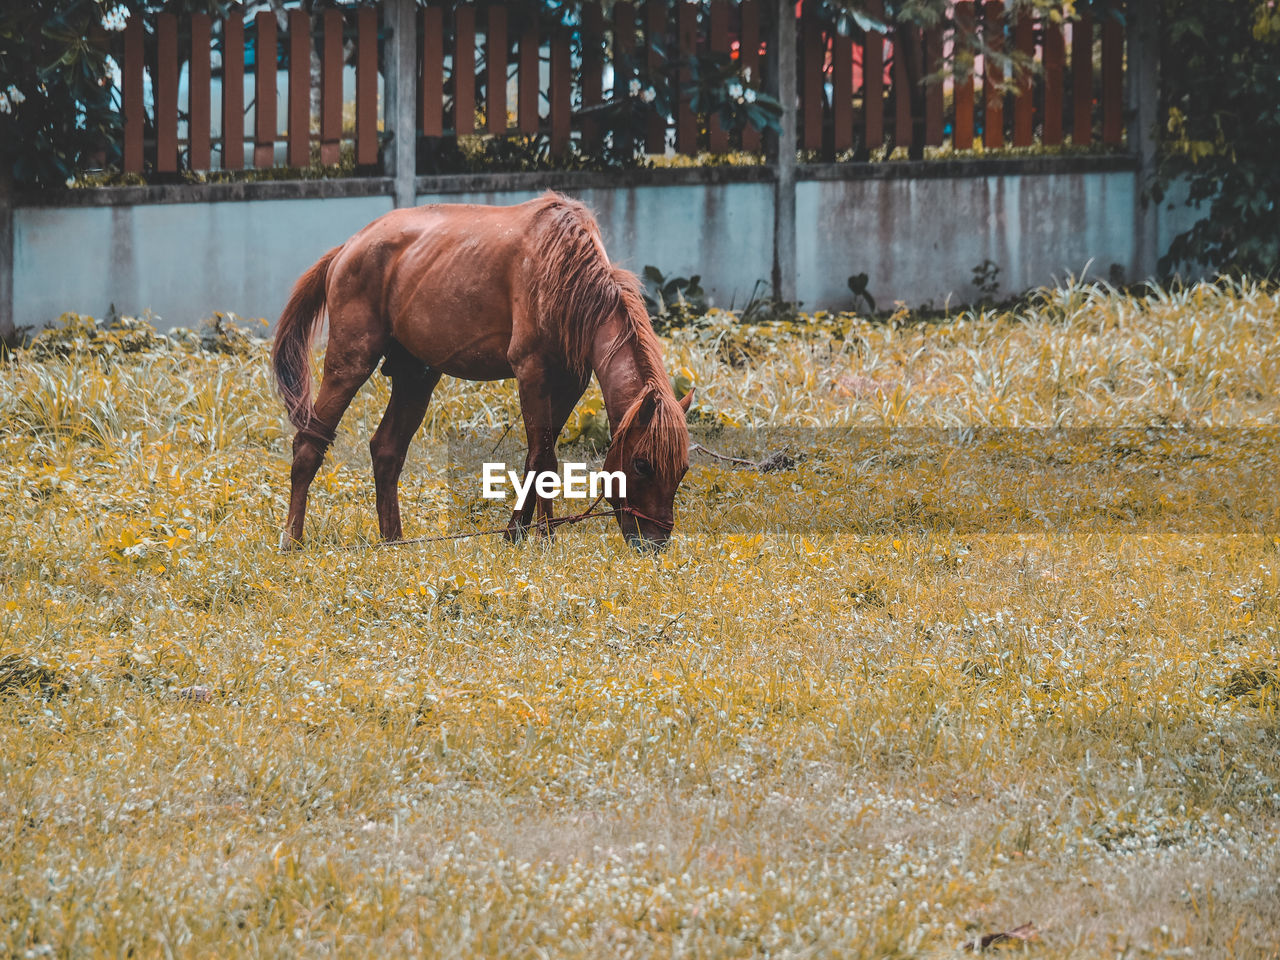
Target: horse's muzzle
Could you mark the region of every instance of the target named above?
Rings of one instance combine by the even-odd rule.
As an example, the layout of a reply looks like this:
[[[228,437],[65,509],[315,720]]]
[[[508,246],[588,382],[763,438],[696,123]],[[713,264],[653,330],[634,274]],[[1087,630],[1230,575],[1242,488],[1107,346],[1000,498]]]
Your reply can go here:
[[[639,552],[654,553],[665,550],[671,535],[671,525],[651,521],[647,516],[637,516],[632,511],[619,516],[619,526],[628,545]]]

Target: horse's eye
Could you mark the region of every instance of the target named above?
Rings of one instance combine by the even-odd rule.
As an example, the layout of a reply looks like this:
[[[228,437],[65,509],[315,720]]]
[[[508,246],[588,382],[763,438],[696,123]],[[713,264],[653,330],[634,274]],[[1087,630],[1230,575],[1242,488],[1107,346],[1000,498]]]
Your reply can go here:
[[[653,476],[653,469],[651,463],[647,460],[643,458],[635,458],[633,461],[633,468],[636,475],[642,478],[648,478]]]

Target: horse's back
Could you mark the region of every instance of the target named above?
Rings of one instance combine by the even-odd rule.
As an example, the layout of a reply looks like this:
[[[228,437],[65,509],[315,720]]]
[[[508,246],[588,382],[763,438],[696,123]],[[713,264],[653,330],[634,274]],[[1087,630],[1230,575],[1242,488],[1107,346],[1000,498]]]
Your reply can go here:
[[[417,357],[445,374],[471,379],[496,379],[512,375],[506,354],[512,335],[513,316],[523,311],[529,288],[524,274],[539,212],[547,207],[545,198],[509,207],[461,204],[437,204],[391,211],[352,236],[336,259],[329,275],[331,328],[345,300],[364,312],[376,312],[393,337]]]

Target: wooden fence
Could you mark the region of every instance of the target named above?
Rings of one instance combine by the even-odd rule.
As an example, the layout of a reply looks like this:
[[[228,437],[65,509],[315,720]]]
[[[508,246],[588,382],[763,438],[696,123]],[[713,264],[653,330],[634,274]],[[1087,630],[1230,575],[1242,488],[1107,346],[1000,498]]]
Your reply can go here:
[[[220,65],[221,113],[218,169],[237,170],[246,166],[246,83],[252,80],[253,127],[247,134],[253,149],[248,162],[256,168],[276,166],[275,144],[282,139],[287,143],[287,166],[304,167],[310,164],[312,142],[318,139],[320,163],[338,163],[343,137],[343,70],[346,54],[344,38],[353,38],[355,69],[355,156],[357,164],[374,165],[378,158],[378,8],[364,7],[349,11],[330,9],[314,18],[299,8],[288,12],[282,55],[276,15],[263,11],[247,22],[238,14],[218,21],[197,13],[181,24],[176,14],[158,13],[150,35],[140,17],[130,16],[124,30],[121,61],[123,129],[122,166],[125,173],[142,172],[147,165],[158,173],[176,172],[180,167],[203,172],[214,168],[211,129],[211,60],[216,51]],[[319,125],[312,118],[311,44],[318,43],[321,64]],[[286,68],[289,94],[285,127],[282,131],[277,114],[277,87],[281,60]],[[187,103],[183,111],[179,102],[180,59],[188,64]],[[246,30],[250,35],[255,62],[252,78],[246,75]],[[188,137],[178,139],[180,113],[185,114]],[[150,79],[151,103],[144,101],[145,79]]]
[[[956,150],[971,150],[979,138],[986,149],[1064,144],[1064,131],[1069,129],[1072,143],[1088,147],[1098,136],[1105,145],[1120,145],[1124,138],[1124,28],[1120,0],[1081,7],[1079,20],[1066,22],[1021,11],[1010,22],[1003,0],[964,0],[953,4],[947,22],[901,37],[869,32],[859,41],[821,25],[811,2],[801,16],[802,148],[840,154],[860,146],[872,152],[887,144],[908,148],[919,135],[927,147],[941,147],[948,141]],[[1016,52],[1023,68],[1006,84],[1000,60],[982,51]],[[925,78],[914,105],[908,87],[908,66],[914,58]],[[883,0],[872,0],[872,14],[883,10]],[[1065,38],[1071,38],[1068,62]]]
[[[761,150],[761,135],[754,129],[727,130],[716,115],[695,114],[688,87],[698,55],[723,54],[738,68],[744,92],[761,89],[770,45],[762,25],[763,0],[649,1],[640,5],[621,0],[605,15],[600,3],[587,3],[579,19],[547,25],[539,4],[437,4],[416,9],[415,68],[416,135],[433,138],[475,134],[544,136],[552,156],[594,152],[606,139],[648,154]],[[956,2],[946,22],[926,31],[889,36],[824,23],[817,3],[797,4],[799,148],[824,159],[863,159],[887,147],[951,145],[958,150],[1063,144],[1121,144],[1125,136],[1125,33],[1117,0],[1080,6],[1080,20],[1009,18],[1002,0]],[[386,72],[387,24],[383,7],[364,6],[309,13],[298,7],[285,13],[283,27],[272,12],[219,19],[159,13],[150,24],[131,16],[117,46],[123,116],[122,168],[126,173],[228,170],[337,163],[346,143],[364,172],[377,170],[381,137],[378,72]],[[1015,51],[1033,67],[1004,84],[1000,59],[982,51]],[[678,94],[670,110],[659,110],[647,92],[660,80],[674,83]],[[908,89],[913,61],[928,78],[914,98]],[[621,115],[643,119],[619,128],[618,105],[642,103]],[[283,118],[276,109],[281,75],[288,85]],[[344,75],[355,72],[352,96],[344,94]]]

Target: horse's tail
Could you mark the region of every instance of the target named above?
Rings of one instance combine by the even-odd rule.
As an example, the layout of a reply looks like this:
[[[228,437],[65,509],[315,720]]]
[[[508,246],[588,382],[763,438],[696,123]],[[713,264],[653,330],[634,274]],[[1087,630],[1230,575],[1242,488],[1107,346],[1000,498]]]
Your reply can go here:
[[[325,283],[330,264],[342,248],[336,247],[327,253],[299,278],[281,315],[273,343],[272,360],[277,386],[291,422],[299,429],[305,428],[312,416],[310,349],[316,335],[325,302]]]

